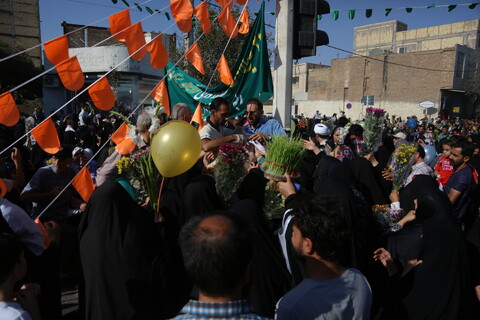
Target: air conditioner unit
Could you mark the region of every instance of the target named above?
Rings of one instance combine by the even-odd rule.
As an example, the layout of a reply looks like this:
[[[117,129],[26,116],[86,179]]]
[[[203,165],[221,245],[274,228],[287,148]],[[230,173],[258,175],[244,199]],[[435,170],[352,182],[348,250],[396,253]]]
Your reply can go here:
[[[59,79],[55,76],[49,75],[47,75],[43,77],[43,86],[49,88],[56,88],[60,86]]]

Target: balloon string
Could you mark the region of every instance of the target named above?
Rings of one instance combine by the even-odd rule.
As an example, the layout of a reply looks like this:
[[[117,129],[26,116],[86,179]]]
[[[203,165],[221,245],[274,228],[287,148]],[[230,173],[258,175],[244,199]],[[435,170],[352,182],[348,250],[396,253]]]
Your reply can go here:
[[[162,219],[164,218],[160,216],[160,204],[161,196],[164,184],[165,179],[166,178],[162,176],[162,179],[158,195],[157,203],[156,216],[160,218],[160,221],[164,220]]]

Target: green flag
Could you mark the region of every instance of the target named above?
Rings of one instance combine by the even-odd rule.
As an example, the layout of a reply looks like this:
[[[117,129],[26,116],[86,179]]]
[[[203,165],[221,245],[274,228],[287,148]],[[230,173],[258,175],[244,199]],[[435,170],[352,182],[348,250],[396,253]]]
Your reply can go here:
[[[392,10],[392,8],[386,8],[385,11],[385,16],[388,16]]]
[[[246,103],[250,98],[258,98],[263,102],[269,100],[273,95],[273,85],[267,49],[267,43],[265,35],[264,12],[264,3],[262,3],[260,10],[254,23],[247,37],[244,42],[242,49],[236,62],[231,71],[235,83],[229,86],[222,83],[214,88],[208,88],[196,79],[190,76],[178,67],[174,67],[173,63],[169,62],[167,66],[168,73],[167,80],[167,86],[170,103],[172,106],[180,102],[186,103],[193,112],[200,101],[204,105],[209,105],[214,98],[218,97],[222,97],[228,100],[231,105],[230,116],[233,117],[245,113]],[[210,114],[208,108],[203,109],[204,116]]]
[[[407,13],[411,13],[413,9],[414,8],[409,7],[407,8],[405,8]]]
[[[338,20],[339,16],[339,12],[338,10],[334,10],[333,12],[332,10],[332,17],[334,21]]]
[[[371,9],[366,9],[366,18],[370,18],[372,15],[373,10]]]
[[[448,12],[450,12],[456,8],[458,6],[456,5],[449,5],[448,8]]]
[[[352,20],[354,19],[355,15],[355,10],[353,9],[354,10],[349,10],[349,19]]]

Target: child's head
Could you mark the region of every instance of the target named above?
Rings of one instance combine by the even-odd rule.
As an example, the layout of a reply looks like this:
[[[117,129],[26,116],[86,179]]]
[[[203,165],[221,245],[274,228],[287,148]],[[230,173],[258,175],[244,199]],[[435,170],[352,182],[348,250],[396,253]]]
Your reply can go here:
[[[23,249],[22,245],[20,241],[15,235],[11,234],[4,233],[0,233],[0,285],[2,285],[8,280],[13,277],[14,282],[20,280],[25,276],[26,270],[26,261],[23,253]]]
[[[451,149],[453,145],[455,142],[455,140],[451,139],[450,140],[446,140],[443,144],[443,152],[442,152],[444,157],[448,158],[449,157],[451,153]]]

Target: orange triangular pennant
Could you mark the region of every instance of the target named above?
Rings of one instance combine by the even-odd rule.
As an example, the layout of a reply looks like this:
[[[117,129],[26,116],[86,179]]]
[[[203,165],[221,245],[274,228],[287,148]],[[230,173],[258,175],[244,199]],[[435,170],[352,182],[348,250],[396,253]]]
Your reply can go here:
[[[239,33],[243,34],[247,34],[249,31],[250,30],[248,12],[246,6],[239,17],[239,23],[241,23],[242,24],[238,31]]]
[[[48,248],[51,242],[50,236],[49,235],[43,223],[38,218],[33,221],[37,224],[41,231],[44,239],[43,238],[43,243],[46,249],[47,248]]]
[[[233,7],[234,1],[235,0],[214,0],[219,4],[222,9],[226,8],[228,6],[229,10],[230,9]]]
[[[4,181],[0,177],[0,198],[2,198],[6,195],[7,191],[7,187]]]
[[[244,4],[248,1],[246,0],[236,0],[239,5],[246,5]]]
[[[69,47],[67,35],[63,35],[59,37],[49,41],[44,44],[44,51],[47,58],[52,64],[56,65],[69,58]]]
[[[138,22],[130,27],[124,32],[125,38],[125,42],[128,49],[129,55],[132,55],[132,59],[139,61],[143,59],[147,53],[145,37],[143,31],[142,26],[140,22]],[[137,52],[135,51],[140,50]]]
[[[131,22],[130,18],[129,9],[125,10],[112,15],[109,17],[110,25],[110,33],[118,40],[123,42],[125,41],[125,37],[122,31],[131,26]],[[114,34],[119,33],[116,35]]]
[[[178,27],[181,31],[186,33],[190,31],[192,26],[192,22],[193,8],[190,0],[170,0],[171,3],[170,8],[173,16],[176,22]]]
[[[60,63],[61,64],[56,65],[56,69],[64,87],[71,91],[75,91],[79,90],[83,87],[84,83],[84,76],[76,55],[72,57],[67,59]]]
[[[217,65],[216,69],[220,74],[220,79],[224,84],[229,85],[233,84],[234,81],[232,76],[227,62],[226,59],[222,53],[222,55]]]
[[[157,103],[161,102],[161,104],[164,108],[167,115],[170,115],[170,105],[168,91],[165,84],[165,80],[162,80],[153,90],[150,94],[154,99]]]
[[[127,137],[120,143],[115,147],[115,149],[119,154],[124,155],[130,154],[135,148],[135,144],[130,137]]]
[[[159,35],[156,37],[151,41],[147,44],[147,49],[150,54],[150,63],[153,68],[159,69],[163,69],[167,65],[169,57],[164,45],[163,38],[162,40],[162,35]]]
[[[195,122],[195,123],[199,124],[198,131],[199,131],[204,127],[203,116],[202,110],[201,103],[199,103],[196,109],[192,118],[191,122]]]
[[[9,91],[8,91],[0,95],[0,124],[7,126],[13,126],[19,121],[20,115],[18,108],[13,97]]]
[[[236,37],[238,33],[238,28],[236,24],[236,22],[231,13],[229,8],[226,8],[222,10],[222,11],[218,16],[218,20],[220,25],[227,36],[227,37],[232,38],[232,39]]]
[[[202,29],[205,34],[209,34],[211,30],[211,23],[208,10],[207,3],[208,2],[204,1],[194,8],[194,13],[195,15],[199,21],[201,25]]]
[[[112,134],[111,139],[116,145],[117,145],[123,141],[126,137],[126,136],[130,129],[128,125],[125,122]]]
[[[115,96],[110,86],[108,79],[105,76],[91,86],[88,90],[88,92],[94,104],[97,108],[105,111],[109,110],[114,107],[115,101]]]
[[[190,48],[185,54],[186,57],[199,72],[205,75],[202,56],[201,55],[200,50],[197,43],[194,43]]]
[[[84,166],[72,181],[72,184],[82,198],[85,202],[89,202],[88,201],[95,188],[92,178],[87,166]]]
[[[50,117],[42,123],[34,128],[31,132],[32,136],[33,136],[40,147],[46,152],[50,154],[54,154],[58,152],[60,148],[60,143],[55,125],[52,119]]]

